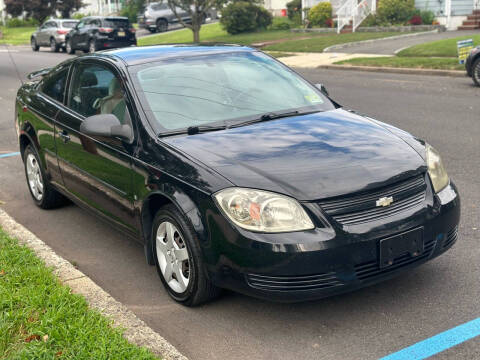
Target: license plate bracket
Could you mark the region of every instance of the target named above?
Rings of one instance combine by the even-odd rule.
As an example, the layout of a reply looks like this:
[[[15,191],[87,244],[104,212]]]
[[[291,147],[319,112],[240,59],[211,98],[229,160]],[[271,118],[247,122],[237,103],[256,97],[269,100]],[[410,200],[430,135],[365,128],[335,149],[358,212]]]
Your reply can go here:
[[[380,268],[384,268],[393,265],[395,259],[403,255],[407,254],[413,258],[422,254],[424,250],[423,228],[417,228],[404,233],[380,240],[380,260],[379,264]]]

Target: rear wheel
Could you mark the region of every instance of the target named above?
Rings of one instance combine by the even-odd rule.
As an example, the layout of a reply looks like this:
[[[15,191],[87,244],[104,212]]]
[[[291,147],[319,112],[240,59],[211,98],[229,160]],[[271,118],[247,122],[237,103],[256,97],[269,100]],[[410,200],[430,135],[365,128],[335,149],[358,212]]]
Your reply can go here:
[[[50,184],[46,178],[40,162],[39,157],[35,149],[29,144],[24,151],[24,163],[27,182],[32,197],[37,206],[44,209],[49,209],[57,207],[64,204],[66,202],[66,198],[55,190]]]
[[[66,42],[66,44],[65,49],[68,54],[74,54],[75,51],[72,46],[71,39],[68,39]]]
[[[53,52],[57,52],[59,51],[59,47],[54,38],[51,38],[50,41],[50,50]]]
[[[480,86],[480,58],[478,58],[474,63],[472,67],[472,78],[474,82],[477,86]]]
[[[205,275],[203,259],[198,241],[194,231],[182,214],[172,205],[166,205],[159,210],[154,219],[152,233],[152,247],[157,271],[165,288],[174,300],[187,306],[195,306],[213,299],[220,293],[220,289],[214,286]]]
[[[89,42],[89,46],[88,51],[89,53],[93,53],[98,50],[97,49],[96,43],[94,39],[91,39]]]
[[[31,39],[31,47],[33,51],[37,51],[39,50],[39,46],[38,46],[35,38],[33,36]]]
[[[168,30],[168,22],[164,19],[158,19],[156,23],[158,33],[159,32],[164,32]]]

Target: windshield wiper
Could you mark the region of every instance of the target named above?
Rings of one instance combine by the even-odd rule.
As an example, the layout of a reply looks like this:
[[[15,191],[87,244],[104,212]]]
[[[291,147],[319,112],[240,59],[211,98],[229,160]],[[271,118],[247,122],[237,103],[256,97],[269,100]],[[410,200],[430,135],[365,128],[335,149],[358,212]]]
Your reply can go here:
[[[214,131],[226,129],[227,127],[226,125],[222,125],[214,126],[202,125],[204,126],[192,126],[183,129],[170,131],[162,132],[158,134],[158,137],[163,137],[182,134],[194,135],[196,134],[205,132],[210,131]]]
[[[293,110],[295,111],[291,111],[280,113],[268,113],[264,114],[257,118],[238,123],[230,126],[231,128],[249,125],[255,123],[272,120],[295,115],[303,115],[308,113],[301,113],[297,110]]]

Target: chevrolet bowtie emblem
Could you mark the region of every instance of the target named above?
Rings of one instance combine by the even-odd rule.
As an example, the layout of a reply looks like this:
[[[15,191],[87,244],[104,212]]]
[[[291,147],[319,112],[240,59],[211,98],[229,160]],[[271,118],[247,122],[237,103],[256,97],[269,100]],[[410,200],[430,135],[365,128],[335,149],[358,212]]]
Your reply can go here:
[[[391,196],[387,197],[383,197],[377,200],[376,202],[376,206],[379,207],[384,207],[389,206],[392,202],[393,204],[393,197]]]

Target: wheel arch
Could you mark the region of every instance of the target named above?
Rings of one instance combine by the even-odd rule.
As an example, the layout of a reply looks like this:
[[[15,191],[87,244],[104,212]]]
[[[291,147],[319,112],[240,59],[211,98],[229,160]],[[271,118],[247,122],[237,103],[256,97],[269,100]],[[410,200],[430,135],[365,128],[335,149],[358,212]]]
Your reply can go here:
[[[156,191],[149,194],[142,202],[140,209],[140,214],[141,228],[144,241],[144,249],[147,262],[150,265],[154,265],[154,261],[151,241],[152,239],[152,227],[155,216],[159,209],[166,205],[171,204],[176,207],[192,227],[196,234],[204,234],[205,228],[201,219],[200,212],[197,206],[192,200],[182,189],[171,184],[163,184],[163,191]]]

